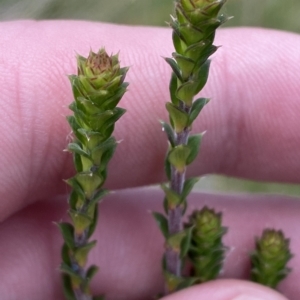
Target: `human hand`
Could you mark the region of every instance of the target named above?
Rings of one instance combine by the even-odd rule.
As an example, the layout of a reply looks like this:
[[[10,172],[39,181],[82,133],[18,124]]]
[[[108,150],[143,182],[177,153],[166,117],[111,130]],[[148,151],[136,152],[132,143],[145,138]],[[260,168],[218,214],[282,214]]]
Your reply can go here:
[[[166,149],[166,140],[157,119],[167,119],[164,104],[168,98],[169,69],[160,56],[169,56],[172,51],[169,29],[128,27],[84,22],[61,21],[43,22],[3,22],[0,27],[1,41],[1,73],[0,128],[1,132],[0,213],[0,293],[3,300],[23,299],[28,300],[63,300],[58,269],[62,240],[59,231],[52,223],[66,216],[66,187],[62,179],[72,176],[71,156],[61,151],[67,146],[67,135],[71,132],[64,117],[70,113],[66,106],[73,100],[67,75],[75,72],[75,51],[83,55],[104,45],[109,53],[121,50],[120,57],[123,65],[132,65],[127,77],[131,87],[121,103],[128,111],[116,126],[116,138],[122,140],[110,165],[108,189],[131,188],[109,195],[101,205],[99,227],[95,234],[98,244],[91,254],[91,260],[102,268],[92,283],[96,293],[106,292],[108,299],[149,300],[163,288],[160,263],[163,249],[163,239],[148,210],[160,210],[163,196],[158,189],[131,189],[138,186],[164,181],[162,166]],[[209,173],[219,173],[261,180],[291,182],[300,182],[300,160],[297,161],[300,141],[298,133],[299,123],[299,58],[300,37],[294,34],[256,29],[220,29],[215,45],[223,45],[214,57],[209,81],[202,94],[213,99],[205,109],[193,128],[194,132],[207,130],[200,155],[189,171],[191,176]],[[206,204],[224,212],[224,225],[230,228],[224,243],[230,247],[222,277],[246,279],[249,273],[248,253],[253,249],[253,237],[261,234],[262,228],[271,227],[283,230],[291,240],[292,252],[296,254],[300,243],[298,236],[300,201],[284,196],[252,196],[206,195],[194,192],[190,199],[190,210]],[[263,299],[286,299],[267,288],[243,281],[223,279],[194,287],[167,297],[168,300],[195,299],[230,300],[242,293],[259,296]],[[291,300],[296,300],[300,290],[298,284],[300,261],[297,254],[290,263],[294,270],[280,286],[280,290]]]

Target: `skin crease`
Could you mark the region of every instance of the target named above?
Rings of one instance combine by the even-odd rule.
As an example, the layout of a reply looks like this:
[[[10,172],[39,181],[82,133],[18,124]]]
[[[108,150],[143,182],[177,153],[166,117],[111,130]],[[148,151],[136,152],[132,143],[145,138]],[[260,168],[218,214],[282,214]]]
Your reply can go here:
[[[0,23],[0,89],[1,172],[0,207],[0,283],[1,299],[62,300],[59,272],[61,237],[53,222],[65,218],[66,204],[66,187],[62,180],[73,175],[71,156],[61,151],[68,143],[70,130],[64,118],[70,113],[67,107],[72,100],[70,85],[66,75],[76,72],[75,52],[86,56],[90,48],[95,51],[104,44],[108,53],[120,51],[121,64],[132,66],[127,77],[131,87],[119,106],[129,110],[116,126],[116,137],[122,140],[110,165],[107,187],[113,189],[128,189],[111,195],[102,203],[99,227],[94,237],[100,242],[91,255],[91,260],[100,266],[101,270],[93,282],[93,290],[107,293],[107,299],[122,299],[142,300],[149,299],[162,289],[160,265],[163,240],[148,211],[161,209],[162,192],[155,189],[132,189],[139,186],[156,183],[164,180],[162,165],[166,149],[166,139],[159,127],[158,119],[168,119],[163,105],[168,99],[168,85],[170,69],[160,56],[170,56],[172,49],[169,29],[120,26],[88,22],[58,21],[36,22],[30,21]],[[189,175],[216,173],[261,180],[297,183],[300,179],[299,136],[299,120],[300,36],[290,33],[260,29],[239,28],[218,31],[215,44],[223,45],[214,56],[209,80],[201,95],[212,99],[193,127],[194,132],[207,130],[198,159],[189,169]],[[197,299],[232,300],[235,296],[239,300],[256,298],[281,300],[286,298],[269,289],[240,280],[230,280],[225,278],[247,279],[249,267],[247,256],[253,245],[253,236],[259,235],[265,226],[283,229],[291,241],[291,249],[296,254],[300,244],[296,230],[299,226],[300,203],[295,199],[286,197],[206,195],[193,193],[190,210],[208,204],[224,212],[224,224],[231,228],[224,241],[231,247],[221,280],[195,287],[167,297],[168,300]],[[278,288],[289,300],[297,300],[300,292],[297,282],[300,262],[297,254],[289,263],[295,270]],[[242,298],[241,293],[252,295],[252,298]]]

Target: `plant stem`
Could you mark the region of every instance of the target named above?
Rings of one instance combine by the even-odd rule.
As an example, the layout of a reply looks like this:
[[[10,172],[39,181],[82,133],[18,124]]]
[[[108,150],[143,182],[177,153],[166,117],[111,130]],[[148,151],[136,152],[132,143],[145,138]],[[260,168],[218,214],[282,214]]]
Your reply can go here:
[[[167,271],[177,276],[181,276],[181,264],[180,253],[177,251],[171,248],[167,248],[166,251],[166,261]],[[181,231],[182,229],[182,224],[181,220],[182,216],[182,209],[179,207],[177,207],[173,210],[169,210],[168,214],[169,234],[175,234]]]
[[[168,221],[169,235],[172,235],[178,233],[183,230],[182,218],[183,214],[183,210],[182,206],[178,206],[173,209],[169,209],[168,214]],[[182,263],[180,257],[180,253],[174,249],[168,247],[165,254],[166,260],[166,267],[167,271],[176,276],[181,277],[181,267]],[[180,172],[173,166],[171,166],[171,179],[170,188],[175,192],[181,196],[183,188],[185,178],[186,169],[184,172]],[[177,134],[174,132],[176,146],[182,145],[186,145],[188,140],[190,129],[186,128],[181,132]],[[190,111],[183,102],[180,101],[180,106],[184,108],[185,111],[189,113]]]

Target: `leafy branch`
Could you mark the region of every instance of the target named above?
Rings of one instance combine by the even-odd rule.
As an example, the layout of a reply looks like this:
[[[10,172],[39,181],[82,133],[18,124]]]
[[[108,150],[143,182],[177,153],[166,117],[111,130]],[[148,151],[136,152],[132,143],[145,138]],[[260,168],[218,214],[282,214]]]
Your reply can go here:
[[[109,191],[102,188],[107,176],[107,166],[114,153],[117,143],[112,135],[116,121],[125,113],[124,109],[116,107],[124,94],[128,85],[124,81],[128,68],[120,68],[118,55],[109,56],[104,49],[100,49],[98,53],[90,52],[88,59],[78,55],[77,60],[78,74],[69,76],[72,87],[74,98],[74,102],[70,105],[73,115],[67,118],[73,132],[74,139],[68,146],[67,150],[73,153],[73,158],[76,171],[76,175],[66,181],[72,189],[69,199],[69,208],[68,213],[73,223],[62,223],[58,224],[64,239],[64,244],[62,248],[62,259],[61,270],[63,274],[63,282],[65,294],[68,300],[97,300],[105,299],[101,296],[92,297],[90,289],[90,281],[99,268],[93,265],[86,269],[86,264],[89,252],[96,245],[96,241],[89,241],[96,227],[98,215],[98,204]]]

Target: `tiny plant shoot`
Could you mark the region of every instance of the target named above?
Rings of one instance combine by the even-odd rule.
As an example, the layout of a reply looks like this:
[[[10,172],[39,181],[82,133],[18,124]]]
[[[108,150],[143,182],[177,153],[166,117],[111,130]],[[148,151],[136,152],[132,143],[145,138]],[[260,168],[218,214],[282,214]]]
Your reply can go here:
[[[173,43],[175,50],[170,58],[164,58],[173,70],[169,86],[171,102],[166,103],[166,108],[169,114],[170,124],[162,122],[162,126],[167,135],[169,147],[166,157],[165,168],[169,184],[163,184],[162,188],[165,194],[164,207],[167,216],[157,213],[153,213],[166,240],[165,254],[163,261],[166,286],[164,293],[168,294],[191,284],[191,280],[186,281],[182,276],[183,263],[190,249],[193,232],[195,228],[193,224],[184,228],[182,218],[187,207],[187,198],[198,178],[185,179],[186,167],[196,159],[203,134],[189,135],[193,124],[204,106],[208,103],[209,99],[205,98],[194,99],[196,95],[203,89],[208,79],[210,64],[209,57],[219,48],[213,45],[216,29],[228,19],[218,13],[227,0],[176,0],[175,5],[175,17],[171,18],[170,26],[173,30]],[[196,224],[202,224],[208,214],[217,221],[213,222],[217,227],[218,243],[217,248],[221,251],[219,256],[222,261],[224,248],[221,241],[221,237],[225,232],[220,223],[221,217],[212,211],[208,210],[201,215],[195,216]],[[220,267],[214,272],[214,276],[218,275]],[[195,260],[195,250],[191,254]],[[223,265],[219,262],[218,266]]]
[[[261,237],[256,239],[256,246],[255,250],[251,255],[251,280],[258,283],[268,286],[272,288],[276,288],[280,281],[284,279],[290,272],[291,270],[286,266],[288,262],[292,257],[289,247],[290,240],[286,238],[281,230],[265,229]]]
[[[102,188],[107,175],[107,166],[118,143],[112,135],[116,121],[125,113],[124,109],[116,107],[124,94],[128,85],[124,81],[128,68],[121,68],[117,55],[109,56],[102,47],[97,54],[91,51],[87,59],[77,55],[77,75],[69,76],[75,101],[70,105],[73,115],[67,118],[72,130],[74,138],[67,148],[73,155],[73,160],[77,174],[66,181],[72,189],[69,199],[69,209],[68,213],[72,223],[60,223],[59,227],[63,236],[64,242],[62,249],[62,259],[61,270],[63,274],[63,284],[66,300],[98,300],[105,299],[101,296],[93,297],[90,290],[90,281],[97,271],[97,265],[86,268],[86,264],[89,252],[96,244],[95,240],[91,241],[90,239],[96,227],[98,212],[98,204],[108,191]]]

